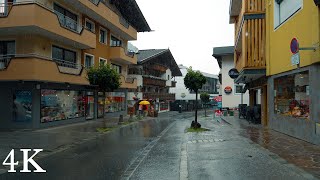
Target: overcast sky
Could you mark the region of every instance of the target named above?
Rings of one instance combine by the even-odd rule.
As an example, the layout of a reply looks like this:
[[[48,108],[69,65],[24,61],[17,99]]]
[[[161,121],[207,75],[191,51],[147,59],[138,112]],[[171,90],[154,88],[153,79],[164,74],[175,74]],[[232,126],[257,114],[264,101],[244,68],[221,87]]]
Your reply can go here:
[[[213,74],[219,74],[219,67],[214,57],[212,57],[212,47],[227,46],[233,45],[234,39],[234,26],[229,24],[229,0],[152,0],[136,0],[140,8],[153,32],[139,33],[137,41],[131,43],[140,49],[164,49],[169,48],[178,64],[182,64],[186,66],[192,66],[193,69],[202,71]]]

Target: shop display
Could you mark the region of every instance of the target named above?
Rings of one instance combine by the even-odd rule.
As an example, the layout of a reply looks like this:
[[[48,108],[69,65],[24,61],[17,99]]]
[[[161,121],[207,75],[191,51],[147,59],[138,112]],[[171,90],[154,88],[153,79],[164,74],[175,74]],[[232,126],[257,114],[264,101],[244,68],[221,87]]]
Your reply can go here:
[[[309,108],[310,103],[309,90],[309,76],[308,72],[299,73],[285,76],[278,78],[274,79],[274,89],[275,97],[274,101],[275,105],[275,114],[277,114],[294,117],[301,118],[309,118],[310,109]]]
[[[106,105],[105,109],[105,113],[112,113],[116,112],[125,111],[125,93],[123,92],[108,92],[107,94],[106,92],[105,105]]]
[[[84,117],[85,113],[85,97],[84,92],[80,91],[76,91],[54,90],[41,90],[41,123],[56,121],[76,118],[83,117]]]
[[[93,119],[94,117],[94,99],[93,92],[88,92],[87,95],[85,105],[86,103],[86,119]]]
[[[30,91],[15,91],[13,95],[13,121],[18,122],[28,122],[32,120],[32,92]]]

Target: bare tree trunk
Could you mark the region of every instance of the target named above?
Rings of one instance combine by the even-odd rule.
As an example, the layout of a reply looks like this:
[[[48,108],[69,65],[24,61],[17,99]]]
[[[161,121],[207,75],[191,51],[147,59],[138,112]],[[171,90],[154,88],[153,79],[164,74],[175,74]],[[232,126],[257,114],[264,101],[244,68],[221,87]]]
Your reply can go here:
[[[204,108],[205,110],[205,117],[207,117],[206,108],[206,104]]]

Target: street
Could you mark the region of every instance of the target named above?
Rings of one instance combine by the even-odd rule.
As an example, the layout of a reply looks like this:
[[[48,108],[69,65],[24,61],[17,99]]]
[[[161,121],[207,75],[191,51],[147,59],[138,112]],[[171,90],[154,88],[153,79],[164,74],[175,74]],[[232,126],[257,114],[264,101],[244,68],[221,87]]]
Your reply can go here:
[[[112,132],[93,140],[81,144],[76,147],[37,160],[38,164],[48,172],[44,173],[26,173],[4,174],[0,175],[0,179],[77,179],[77,180],[86,179],[94,180],[103,179],[176,179],[259,179],[313,179],[313,176],[293,165],[287,163],[282,159],[247,138],[240,135],[243,131],[240,127],[231,125],[219,118],[215,119],[210,114],[210,117],[204,117],[202,112],[199,116],[200,122],[204,128],[210,129],[210,131],[195,133],[186,133],[186,128],[190,127],[190,123],[193,119],[193,113],[185,113],[179,114],[174,112],[160,114],[157,119],[142,121],[117,129]]]

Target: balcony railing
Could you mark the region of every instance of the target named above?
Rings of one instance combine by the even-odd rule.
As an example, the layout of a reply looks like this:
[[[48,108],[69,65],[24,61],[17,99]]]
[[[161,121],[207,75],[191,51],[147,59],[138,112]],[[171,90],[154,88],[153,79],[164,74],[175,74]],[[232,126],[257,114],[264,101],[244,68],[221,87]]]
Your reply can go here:
[[[61,26],[62,26],[68,29],[76,32],[79,33],[81,32],[83,27],[76,21],[67,16],[64,15],[57,11],[54,11],[58,18]]]
[[[96,5],[98,5],[100,1],[101,0],[88,0],[91,2]]]
[[[10,9],[12,6],[12,4],[4,3],[0,3],[0,17],[4,17],[8,16],[8,13]]]
[[[36,54],[12,54],[8,55],[0,55],[0,70],[5,70],[8,66],[11,60],[15,58],[36,58],[40,60],[44,60],[51,61],[55,62],[60,72],[63,73],[77,75],[81,74],[82,69],[83,69],[82,65],[77,63],[73,63],[69,61],[62,60],[56,59],[52,59],[48,57],[41,56]]]
[[[167,100],[175,100],[175,94],[165,93],[143,93],[143,99],[150,99],[157,100],[155,99],[160,98],[158,99],[164,101]]]
[[[161,79],[157,79],[145,76],[143,76],[143,85],[147,85],[156,86],[165,87],[166,85],[166,81]]]
[[[11,58],[15,56],[13,55],[0,55],[0,70],[3,70],[7,68],[9,64],[11,59],[13,59]]]

